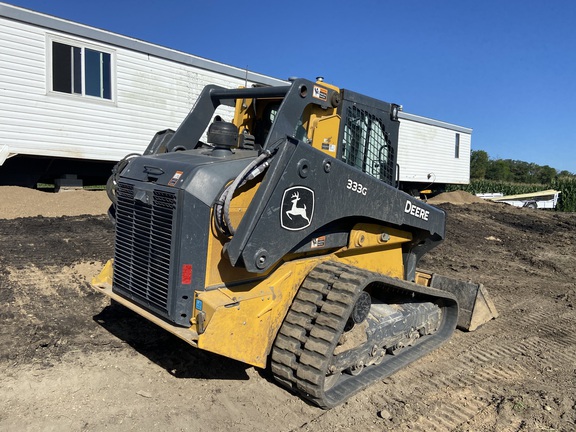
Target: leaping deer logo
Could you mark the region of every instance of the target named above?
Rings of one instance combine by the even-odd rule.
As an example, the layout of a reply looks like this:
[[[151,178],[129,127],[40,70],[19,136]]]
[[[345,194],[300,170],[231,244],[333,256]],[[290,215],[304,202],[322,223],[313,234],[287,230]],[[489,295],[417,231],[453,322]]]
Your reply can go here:
[[[300,199],[299,194],[299,192],[295,192],[291,197],[292,207],[290,210],[286,211],[286,215],[292,220],[292,216],[300,216],[305,219],[310,224],[310,220],[307,215],[306,210],[306,204],[303,203],[303,207],[299,207],[298,208],[297,203]]]
[[[284,190],[281,203],[280,220],[281,227],[290,231],[298,231],[306,228],[311,225],[314,216],[315,198],[315,194],[313,190],[305,186],[294,186]]]

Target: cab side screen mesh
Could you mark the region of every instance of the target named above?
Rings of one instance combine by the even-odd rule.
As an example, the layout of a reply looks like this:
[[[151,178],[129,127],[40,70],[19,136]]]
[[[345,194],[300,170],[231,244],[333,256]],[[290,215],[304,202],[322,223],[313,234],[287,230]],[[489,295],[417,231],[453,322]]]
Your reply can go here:
[[[389,184],[394,185],[394,150],[390,144],[383,123],[377,116],[354,105],[347,108],[342,145],[342,160],[349,165],[354,166],[364,172]]]

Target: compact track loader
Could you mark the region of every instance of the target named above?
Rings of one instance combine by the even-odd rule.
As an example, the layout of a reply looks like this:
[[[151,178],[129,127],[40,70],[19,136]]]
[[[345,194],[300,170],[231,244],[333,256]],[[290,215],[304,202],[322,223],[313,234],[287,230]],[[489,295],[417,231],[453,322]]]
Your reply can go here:
[[[276,381],[321,407],[332,408],[360,390],[413,362],[450,338],[457,325],[470,331],[497,315],[494,306],[481,285],[454,280],[417,269],[419,259],[443,240],[445,233],[445,212],[396,189],[396,159],[399,125],[398,106],[319,82],[297,79],[287,86],[228,89],[208,85],[178,130],[158,132],[142,156],[132,155],[117,165],[110,180],[111,216],[115,224],[115,255],[93,282],[97,289],[194,346],[262,368],[269,366]],[[232,122],[223,121],[214,111],[221,105],[235,107]]]

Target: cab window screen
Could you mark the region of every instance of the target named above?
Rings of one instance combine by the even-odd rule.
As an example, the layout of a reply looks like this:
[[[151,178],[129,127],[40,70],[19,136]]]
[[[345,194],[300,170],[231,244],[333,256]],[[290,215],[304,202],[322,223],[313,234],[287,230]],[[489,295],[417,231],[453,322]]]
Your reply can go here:
[[[343,147],[342,152],[342,160],[348,164],[356,167],[366,173],[387,183],[394,184],[393,150],[388,141],[386,132],[382,121],[376,116],[355,106],[348,106],[342,143]]]

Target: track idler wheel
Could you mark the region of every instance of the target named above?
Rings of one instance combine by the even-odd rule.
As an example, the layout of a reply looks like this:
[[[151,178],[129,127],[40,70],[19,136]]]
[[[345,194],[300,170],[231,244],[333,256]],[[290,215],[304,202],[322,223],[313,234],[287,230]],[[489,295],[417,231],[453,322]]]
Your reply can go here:
[[[350,318],[355,324],[359,324],[366,320],[370,312],[371,302],[371,298],[370,294],[365,291],[362,291],[359,296],[355,303],[351,313]]]

